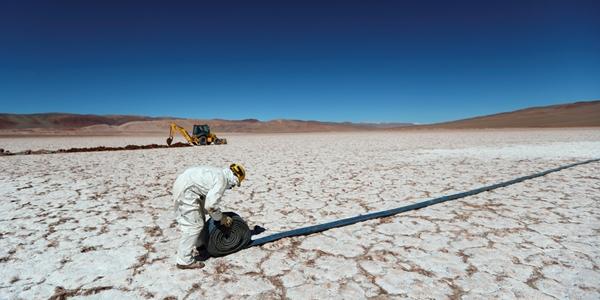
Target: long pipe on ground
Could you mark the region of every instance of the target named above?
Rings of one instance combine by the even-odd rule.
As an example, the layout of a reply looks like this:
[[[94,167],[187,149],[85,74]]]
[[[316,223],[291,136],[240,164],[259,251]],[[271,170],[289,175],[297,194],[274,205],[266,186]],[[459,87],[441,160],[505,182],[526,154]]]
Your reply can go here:
[[[304,227],[267,236],[253,240],[245,248],[258,246],[278,240],[291,237],[311,234],[335,228],[349,225],[373,219],[386,217],[409,211],[415,210],[441,203],[459,199],[500,188],[508,186],[528,180],[543,176],[566,169],[581,165],[592,163],[600,161],[600,158],[570,164],[533,174],[494,184],[474,189],[464,192],[448,195],[420,202],[397,208],[376,212],[316,225]]]

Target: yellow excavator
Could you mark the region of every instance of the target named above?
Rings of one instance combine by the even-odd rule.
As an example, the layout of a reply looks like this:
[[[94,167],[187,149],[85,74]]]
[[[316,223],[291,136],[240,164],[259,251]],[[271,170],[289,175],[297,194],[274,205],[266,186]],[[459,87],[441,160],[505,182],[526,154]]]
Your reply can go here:
[[[170,146],[173,140],[173,136],[174,132],[178,132],[186,139],[189,144],[194,145],[209,145],[213,143],[217,145],[223,144],[227,144],[227,140],[223,138],[218,138],[215,134],[210,132],[210,128],[208,124],[197,125],[193,125],[192,135],[189,134],[186,129],[174,123],[170,123],[170,129],[169,136],[166,141],[168,146]]]

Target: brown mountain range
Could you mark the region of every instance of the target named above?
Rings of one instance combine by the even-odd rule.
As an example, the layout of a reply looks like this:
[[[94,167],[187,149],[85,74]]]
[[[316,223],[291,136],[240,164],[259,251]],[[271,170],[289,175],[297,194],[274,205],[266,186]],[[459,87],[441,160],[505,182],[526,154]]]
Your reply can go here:
[[[50,113],[46,114],[0,114],[0,135],[19,135],[23,134],[38,135],[120,135],[135,134],[164,135],[169,129],[169,124],[173,122],[189,130],[195,124],[209,124],[214,132],[266,133],[318,132],[333,131],[343,131],[374,130],[382,128],[394,128],[413,125],[408,123],[358,123],[342,122],[344,123],[295,120],[282,120],[260,121],[255,119],[233,120],[211,119],[206,120],[198,119],[187,119],[167,117],[153,117],[118,115],[85,115],[61,113]]]
[[[540,107],[534,107],[515,111],[435,124],[421,125],[415,125],[407,123],[345,123],[292,120],[282,120],[260,121],[255,119],[233,120],[209,119],[210,120],[118,115],[87,115],[60,113],[30,114],[0,114],[0,135],[10,136],[27,134],[34,135],[117,135],[140,134],[164,135],[168,130],[168,124],[172,121],[190,130],[193,124],[210,124],[213,131],[217,132],[243,132],[260,133],[345,131],[395,129],[433,129],[437,128],[458,129],[485,128],[592,127],[600,126],[600,101],[590,101]]]
[[[88,114],[84,115],[78,114],[56,113],[42,113],[38,114],[0,114],[0,129],[13,129],[36,128],[50,128],[54,129],[73,128],[77,128],[101,124],[110,125],[119,125],[134,121],[144,121],[158,119],[153,117],[118,115],[94,115]]]
[[[539,107],[534,107],[508,112],[476,117],[454,121],[425,125],[420,125],[417,127],[426,128],[470,129],[479,128],[547,128],[570,127],[596,127],[600,126],[600,100],[593,101],[579,102]]]

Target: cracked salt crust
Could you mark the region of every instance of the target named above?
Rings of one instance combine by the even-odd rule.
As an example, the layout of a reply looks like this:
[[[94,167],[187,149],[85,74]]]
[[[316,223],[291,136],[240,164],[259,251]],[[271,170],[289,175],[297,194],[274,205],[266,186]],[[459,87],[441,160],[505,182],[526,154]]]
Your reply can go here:
[[[236,135],[228,145],[190,148],[0,157],[0,299],[32,299],[64,296],[82,298],[224,298],[361,299],[373,297],[442,298],[480,299],[493,297],[539,299],[565,298],[592,299],[600,298],[600,235],[600,163],[584,165],[490,192],[386,218],[373,220],[308,236],[285,239],[220,258],[210,259],[203,270],[177,270],[173,262],[179,236],[174,219],[170,191],[175,176],[191,164],[227,165],[233,161],[244,163],[250,175],[241,188],[226,192],[222,208],[240,213],[250,224],[267,228],[260,236],[421,201],[600,156],[600,131],[596,129],[564,129],[554,130],[413,131],[399,132]],[[133,143],[163,143],[163,137],[126,137],[72,138],[0,138],[1,147],[12,151],[43,148],[51,149],[99,145],[118,146]]]

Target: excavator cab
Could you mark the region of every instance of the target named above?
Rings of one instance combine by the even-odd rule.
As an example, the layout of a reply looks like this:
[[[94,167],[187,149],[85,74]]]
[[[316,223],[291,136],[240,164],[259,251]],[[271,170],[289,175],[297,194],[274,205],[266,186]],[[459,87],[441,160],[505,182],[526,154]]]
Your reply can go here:
[[[198,139],[198,144],[201,145],[209,145],[213,142],[216,137],[211,134],[209,125],[205,124],[199,125],[194,124],[196,125],[193,125],[193,136]]]
[[[193,125],[193,135],[196,136],[209,136],[210,134],[210,129],[209,125],[205,124],[201,125]]]

